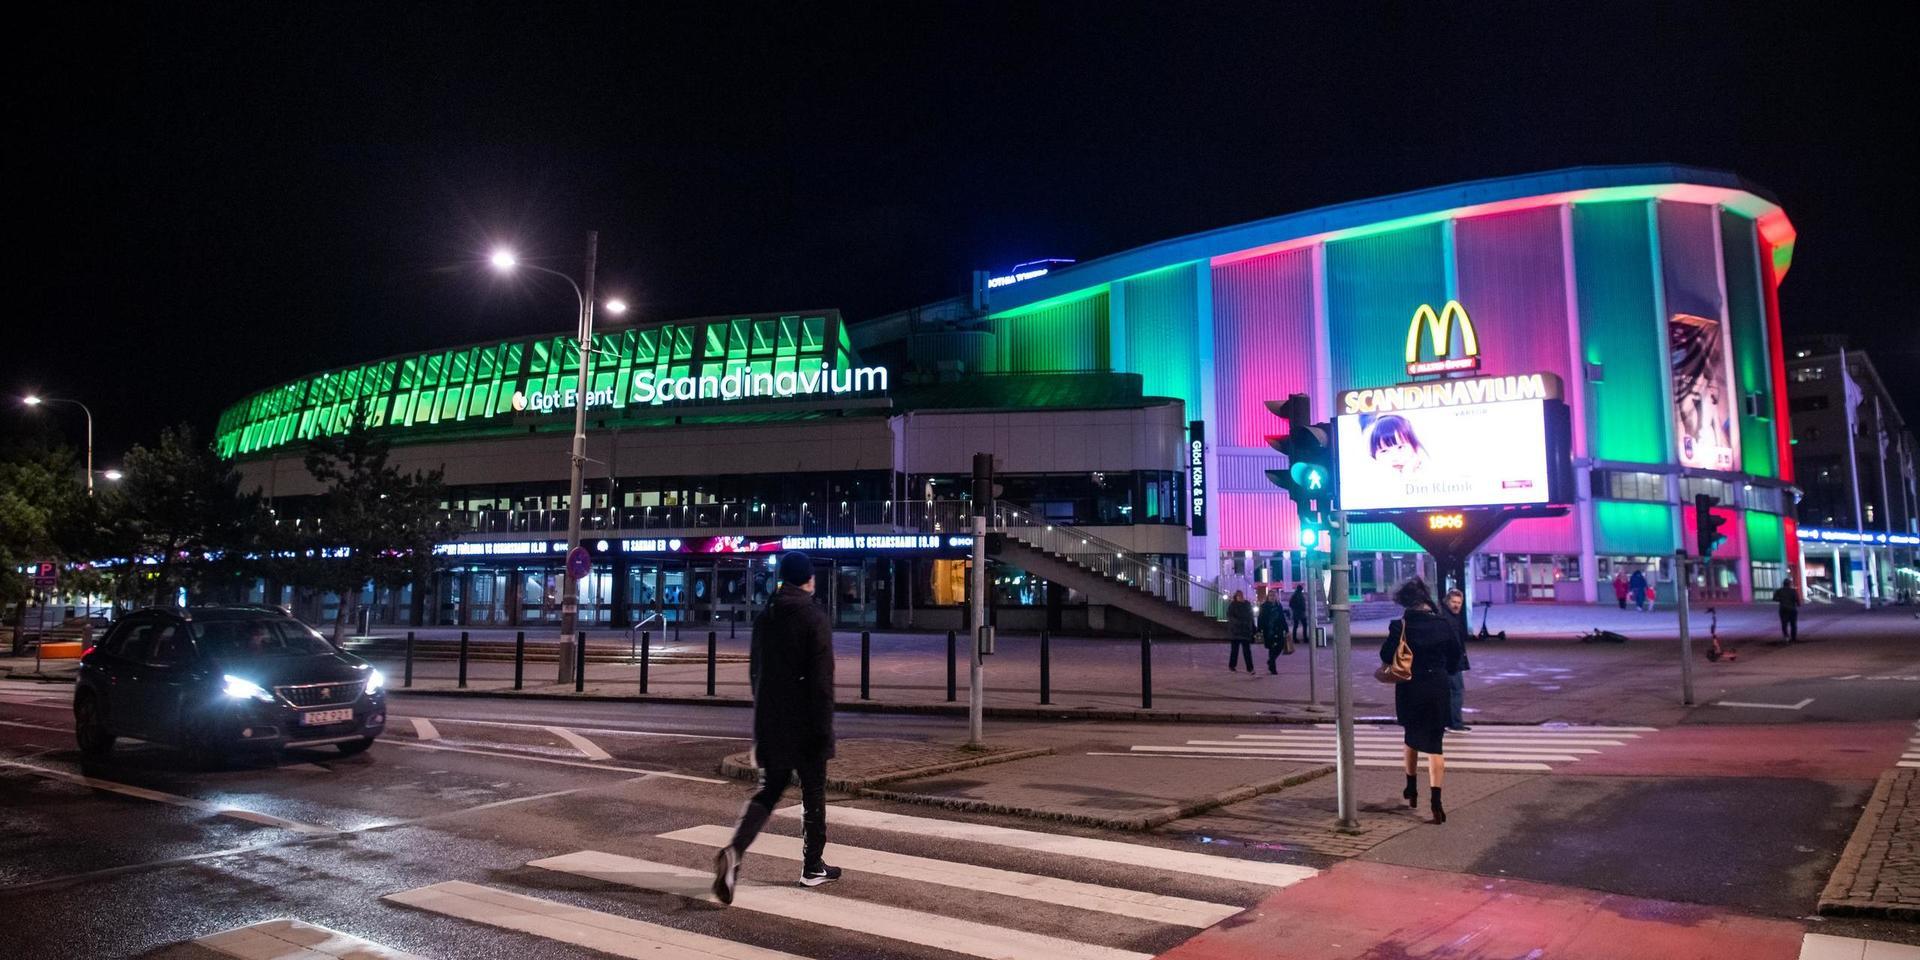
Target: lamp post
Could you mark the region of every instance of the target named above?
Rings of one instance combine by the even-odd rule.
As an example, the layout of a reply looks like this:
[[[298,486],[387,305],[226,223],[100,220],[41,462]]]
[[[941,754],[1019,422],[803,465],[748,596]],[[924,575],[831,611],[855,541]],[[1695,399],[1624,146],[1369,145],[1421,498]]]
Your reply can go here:
[[[88,495],[92,496],[94,491],[93,448],[93,418],[90,410],[85,404],[75,400],[29,395],[22,398],[22,402],[29,407],[35,407],[45,404],[65,403],[79,407],[85,415],[86,423],[86,443],[85,447],[86,465],[86,482]]]
[[[593,297],[597,256],[597,231],[588,231],[584,289],[566,273],[530,263],[523,263],[510,250],[496,250],[488,260],[497,271],[508,272],[520,267],[555,276],[566,281],[575,294],[578,307],[576,333],[579,351],[573,436],[570,463],[570,490],[567,550],[569,558],[580,546],[582,522],[582,491],[585,462],[585,424],[592,352]],[[563,570],[562,617],[560,634],[558,682],[564,684],[574,681],[575,646],[578,600],[578,583],[570,573]],[[614,300],[607,304],[608,311],[617,315],[626,311],[625,302]]]

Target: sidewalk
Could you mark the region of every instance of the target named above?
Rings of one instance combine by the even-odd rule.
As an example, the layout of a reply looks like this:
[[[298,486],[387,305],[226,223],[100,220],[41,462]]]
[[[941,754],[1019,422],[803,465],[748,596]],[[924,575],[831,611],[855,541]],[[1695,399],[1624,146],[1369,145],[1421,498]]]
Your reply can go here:
[[[1836,916],[1875,916],[1908,921],[1920,920],[1920,788],[1920,769],[1898,768],[1881,776],[1819,902],[1819,913]]]

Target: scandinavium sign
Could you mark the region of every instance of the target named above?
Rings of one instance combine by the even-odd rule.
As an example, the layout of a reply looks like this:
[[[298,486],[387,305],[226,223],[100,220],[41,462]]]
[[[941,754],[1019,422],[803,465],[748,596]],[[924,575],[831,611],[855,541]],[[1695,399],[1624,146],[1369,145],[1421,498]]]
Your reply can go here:
[[[835,368],[827,364],[817,370],[758,373],[736,370],[720,375],[658,377],[650,371],[635,373],[630,402],[635,405],[660,405],[688,401],[715,400],[725,402],[752,399],[780,400],[836,397],[841,395],[885,393],[890,387],[887,367]],[[574,388],[548,391],[514,393],[511,407],[517,412],[549,413],[573,408],[579,394]],[[589,391],[586,405],[589,410],[616,404],[613,389]]]

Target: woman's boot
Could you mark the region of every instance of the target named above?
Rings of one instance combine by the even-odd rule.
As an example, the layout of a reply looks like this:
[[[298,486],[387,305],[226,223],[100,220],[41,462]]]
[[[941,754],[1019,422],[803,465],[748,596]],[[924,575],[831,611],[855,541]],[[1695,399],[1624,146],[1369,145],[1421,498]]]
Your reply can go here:
[[[1412,774],[1406,775],[1406,785],[1402,795],[1408,802],[1410,808],[1417,809],[1417,776]]]
[[[1436,786],[1431,788],[1430,798],[1434,824],[1445,824],[1446,816],[1442,801],[1442,788]]]

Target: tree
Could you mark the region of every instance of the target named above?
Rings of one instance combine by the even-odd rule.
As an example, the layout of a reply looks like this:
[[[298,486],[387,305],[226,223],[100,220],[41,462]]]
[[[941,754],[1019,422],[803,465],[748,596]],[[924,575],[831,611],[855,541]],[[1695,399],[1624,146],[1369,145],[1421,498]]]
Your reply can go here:
[[[134,593],[152,603],[166,605],[181,587],[193,592],[229,592],[249,568],[246,556],[265,511],[257,495],[239,493],[241,478],[207,443],[199,442],[190,425],[163,430],[155,447],[135,446],[128,454],[119,496],[107,501],[104,541],[128,564],[124,574],[136,577]]]
[[[338,594],[340,599],[333,635],[336,644],[342,641],[360,595],[367,586],[397,588],[412,583],[431,569],[434,543],[442,528],[445,490],[442,471],[404,473],[389,463],[390,444],[370,431],[367,411],[357,408],[350,413],[345,432],[312,440],[305,459],[307,470],[317,480],[328,485],[316,525],[301,538],[300,554],[306,575],[296,578]]]
[[[74,469],[71,453],[57,448],[31,447],[10,451],[0,459],[0,603],[10,607],[29,597],[32,588],[28,578],[17,571],[20,566],[37,560],[59,559],[65,556],[56,537],[62,517],[72,512],[72,499],[82,491],[71,479]]]

